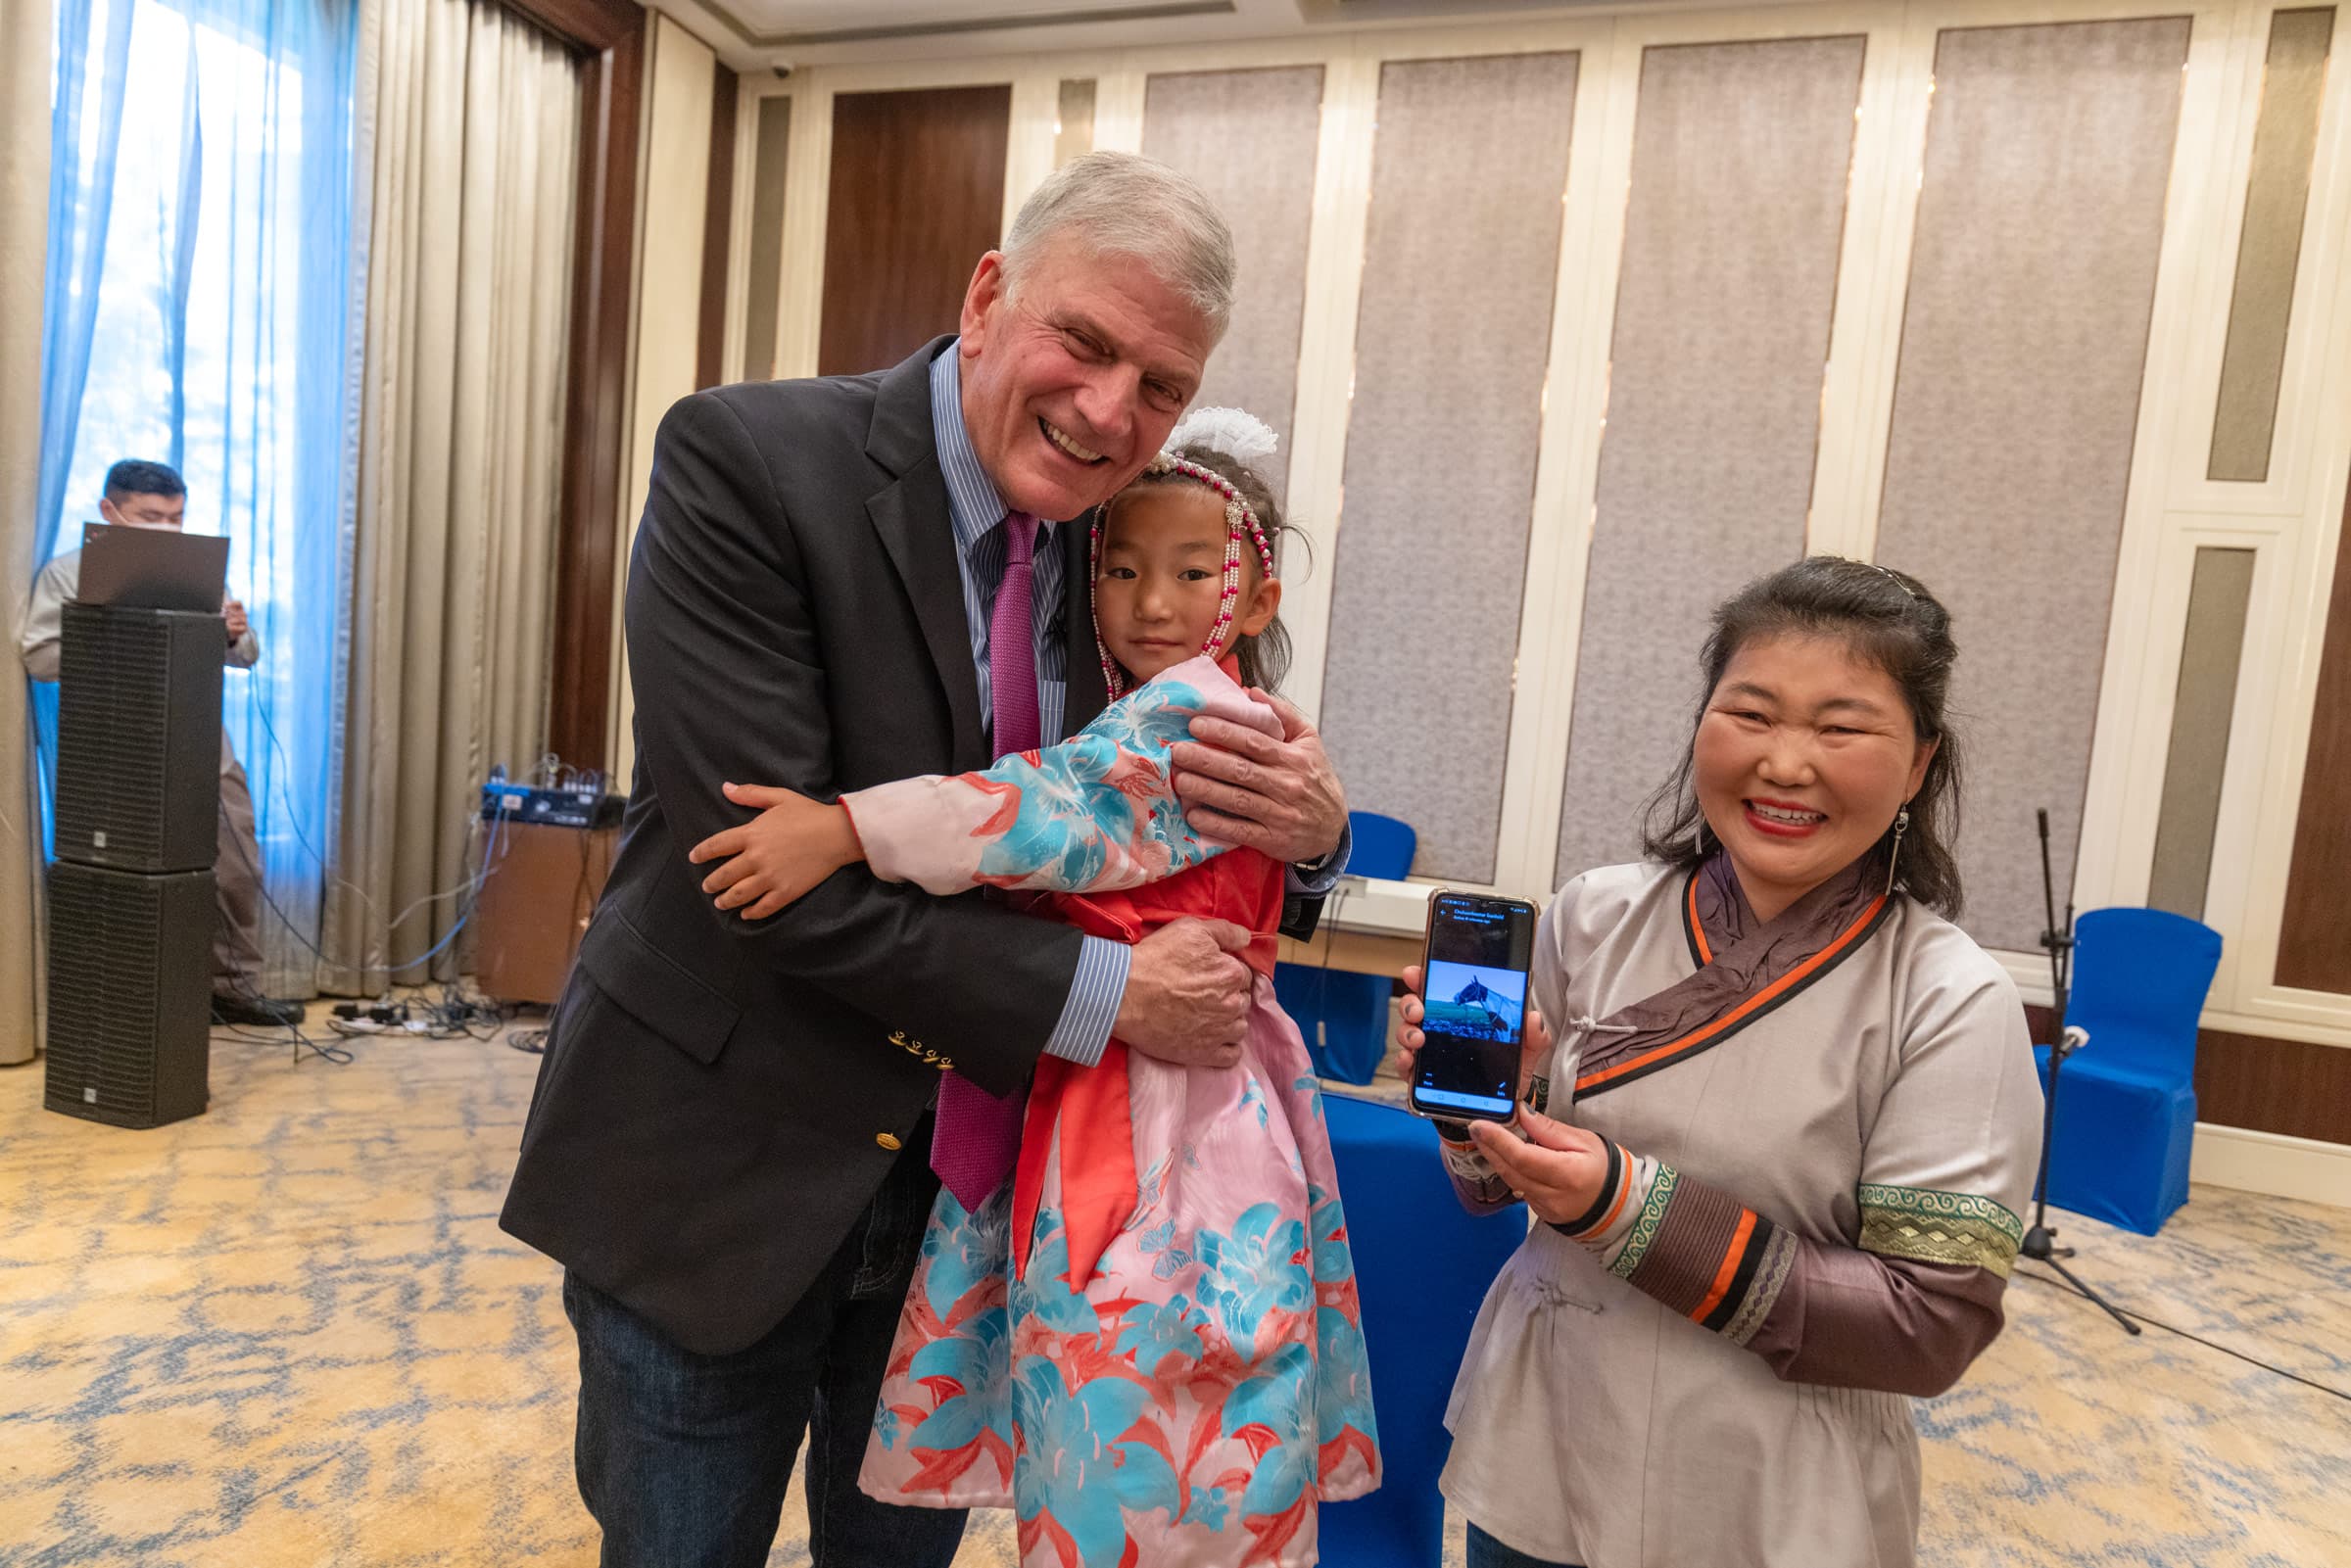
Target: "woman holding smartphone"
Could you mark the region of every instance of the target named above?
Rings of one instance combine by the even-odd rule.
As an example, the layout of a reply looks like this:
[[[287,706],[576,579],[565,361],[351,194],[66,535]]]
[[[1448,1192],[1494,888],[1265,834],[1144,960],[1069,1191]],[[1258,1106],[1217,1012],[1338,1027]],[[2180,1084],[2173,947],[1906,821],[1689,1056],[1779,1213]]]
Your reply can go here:
[[[1586,872],[1559,891],[1538,930],[1519,1117],[1447,1127],[1447,1168],[1472,1210],[1527,1205],[1538,1222],[1486,1298],[1446,1418],[1455,1440],[1442,1490],[1469,1520],[1469,1568],[1890,1567],[1914,1561],[1920,1457],[1906,1398],[1947,1390],[1995,1335],[2038,1155],[2039,1097],[2021,1003],[2005,972],[1955,926],[1958,750],[1943,722],[1954,650],[1944,610],[1916,581],[1871,564],[1815,556],[1752,584],[1718,608],[1703,658],[1705,692],[1684,762],[1652,801],[1643,862]],[[1406,1002],[1406,1051],[1422,1046],[1418,999]]]

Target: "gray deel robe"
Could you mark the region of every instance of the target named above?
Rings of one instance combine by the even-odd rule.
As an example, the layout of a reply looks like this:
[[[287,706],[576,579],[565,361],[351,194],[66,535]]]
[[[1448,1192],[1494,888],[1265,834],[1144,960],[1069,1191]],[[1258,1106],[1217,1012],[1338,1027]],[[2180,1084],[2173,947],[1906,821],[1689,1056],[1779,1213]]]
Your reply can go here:
[[[1886,898],[1884,862],[1871,858],[1758,929],[1720,855],[1694,873],[1646,864],[1598,869],[1569,882],[1543,917],[1532,985],[1556,1035],[1550,1112],[1611,1140],[1613,1173],[1594,1210],[1564,1227],[1537,1223],[1485,1299],[1447,1415],[1455,1440],[1442,1490],[1481,1529],[1525,1553],[1597,1568],[1896,1568],[1914,1562],[1920,1458],[1907,1397],[1947,1389],[1996,1333],[2039,1147],[2040,1094],[2020,1000],[2004,970],[1958,928],[1898,892]],[[1446,1162],[1473,1209],[1511,1201],[1474,1150],[1449,1145]]]

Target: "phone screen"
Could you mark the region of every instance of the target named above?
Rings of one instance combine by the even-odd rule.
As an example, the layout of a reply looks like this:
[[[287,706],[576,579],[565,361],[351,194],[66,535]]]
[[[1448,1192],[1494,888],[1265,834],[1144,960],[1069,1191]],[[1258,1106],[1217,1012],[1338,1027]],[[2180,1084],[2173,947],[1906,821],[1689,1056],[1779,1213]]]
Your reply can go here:
[[[1526,993],[1536,917],[1533,906],[1521,900],[1442,891],[1432,898],[1423,983],[1425,1044],[1419,1054],[1411,1093],[1414,1110],[1441,1118],[1508,1120],[1513,1115],[1525,1023]]]

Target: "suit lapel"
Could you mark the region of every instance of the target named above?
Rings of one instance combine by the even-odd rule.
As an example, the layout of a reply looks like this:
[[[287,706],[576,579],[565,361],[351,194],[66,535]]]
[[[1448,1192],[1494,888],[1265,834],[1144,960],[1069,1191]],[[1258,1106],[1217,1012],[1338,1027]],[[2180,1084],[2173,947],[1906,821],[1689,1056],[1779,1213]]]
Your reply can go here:
[[[868,514],[906,591],[952,715],[954,767],[960,771],[985,766],[987,759],[980,713],[977,680],[945,483],[937,459],[929,400],[929,363],[945,340],[937,340],[882,377],[866,451],[896,477],[867,500]]]

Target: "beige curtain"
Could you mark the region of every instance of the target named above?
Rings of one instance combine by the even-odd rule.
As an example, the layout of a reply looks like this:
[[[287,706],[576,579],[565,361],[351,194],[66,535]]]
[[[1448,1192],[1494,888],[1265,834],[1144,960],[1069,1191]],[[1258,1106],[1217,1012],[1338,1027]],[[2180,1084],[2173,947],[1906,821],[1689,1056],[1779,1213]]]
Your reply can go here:
[[[369,0],[363,15],[360,113],[373,137],[360,452],[337,869],[322,945],[341,962],[321,977],[328,989],[361,993],[425,976],[422,969],[386,970],[441,941],[460,915],[481,846],[472,833],[479,784],[494,764],[527,773],[544,747],[580,89],[576,62],[545,34],[489,0]]]
[[[43,300],[49,162],[50,0],[0,0],[0,37],[12,41],[0,54],[0,621],[12,627],[30,591],[40,431]],[[0,1066],[29,1061],[37,1048],[42,988],[36,931],[42,859],[24,684],[12,659],[0,686]]]

